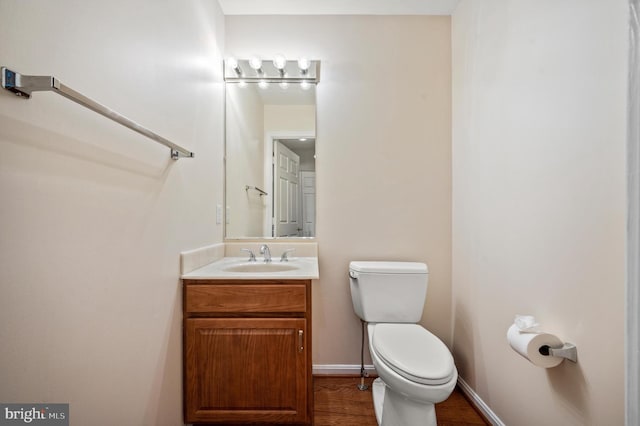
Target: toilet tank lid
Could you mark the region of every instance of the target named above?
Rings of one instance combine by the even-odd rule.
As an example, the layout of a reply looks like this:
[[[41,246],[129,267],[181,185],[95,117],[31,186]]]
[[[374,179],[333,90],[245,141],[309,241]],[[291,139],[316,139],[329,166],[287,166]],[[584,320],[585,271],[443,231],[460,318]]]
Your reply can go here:
[[[413,262],[385,261],[352,261],[350,264],[350,270],[361,273],[399,274],[428,274],[428,268],[425,263]]]

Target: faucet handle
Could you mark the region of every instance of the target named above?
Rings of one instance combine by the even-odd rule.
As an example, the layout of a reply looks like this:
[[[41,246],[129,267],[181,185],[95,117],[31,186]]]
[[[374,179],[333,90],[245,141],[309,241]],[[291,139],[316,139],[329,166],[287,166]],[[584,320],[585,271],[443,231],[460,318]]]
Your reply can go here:
[[[245,248],[243,248],[239,250],[241,251],[248,252],[249,254],[249,262],[255,262],[256,260],[255,254],[254,254],[252,250]]]
[[[281,256],[280,262],[286,262],[290,259],[288,259],[288,254],[296,250],[294,249],[296,248],[289,248],[291,249],[286,249]]]

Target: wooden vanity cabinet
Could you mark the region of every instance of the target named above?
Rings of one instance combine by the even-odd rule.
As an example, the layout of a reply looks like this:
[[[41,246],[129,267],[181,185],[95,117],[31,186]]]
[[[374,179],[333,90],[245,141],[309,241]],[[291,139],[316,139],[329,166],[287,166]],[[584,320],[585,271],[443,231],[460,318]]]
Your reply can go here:
[[[186,423],[229,424],[284,424],[311,425],[313,421],[313,395],[311,353],[311,280],[184,280],[184,310],[183,331],[184,353],[184,406]]]

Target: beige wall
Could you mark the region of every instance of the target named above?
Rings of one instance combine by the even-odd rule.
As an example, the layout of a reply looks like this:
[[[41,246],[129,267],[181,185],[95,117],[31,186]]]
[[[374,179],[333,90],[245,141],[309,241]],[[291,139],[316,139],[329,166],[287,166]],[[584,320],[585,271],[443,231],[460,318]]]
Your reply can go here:
[[[195,152],[195,158],[170,161],[168,149],[52,93],[36,93],[29,101],[0,90],[0,341],[0,402],[70,402],[72,425],[171,425],[182,424],[181,301],[179,274],[179,252],[222,240],[222,226],[215,223],[215,204],[222,204],[222,147],[223,111],[221,61],[224,21],[215,1],[143,0],[135,4],[121,0],[104,2],[3,0],[0,4],[0,55],[3,64],[26,74],[52,74],[66,84]]]
[[[450,343],[450,225],[451,221],[450,148],[450,77],[450,19],[446,17],[265,16],[261,17],[227,16],[226,21],[226,54],[244,58],[257,53],[268,59],[279,52],[292,59],[304,56],[321,60],[321,80],[317,88],[317,231],[319,246],[320,280],[314,283],[313,304],[314,348],[313,364],[359,364],[360,324],[353,311],[347,277],[349,260],[409,260],[427,262],[430,268],[430,284],[424,320],[425,326]]]
[[[295,134],[297,132],[304,134],[315,134],[316,107],[312,105],[272,105],[268,104],[264,106],[264,122],[265,132],[276,132],[281,131]]]
[[[453,15],[453,264],[454,354],[461,376],[507,425],[623,425],[624,370],[623,366],[625,206],[625,112],[627,8],[625,0],[520,2],[513,0],[473,1],[464,0]],[[547,370],[536,368],[510,349],[504,336],[515,314],[535,314],[543,328],[577,345],[579,361]]]

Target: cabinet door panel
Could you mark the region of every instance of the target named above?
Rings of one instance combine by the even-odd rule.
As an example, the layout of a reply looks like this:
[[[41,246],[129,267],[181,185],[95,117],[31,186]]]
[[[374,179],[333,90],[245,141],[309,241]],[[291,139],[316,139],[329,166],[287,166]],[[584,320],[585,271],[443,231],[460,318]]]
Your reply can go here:
[[[306,346],[306,320],[302,318],[271,319],[225,318],[192,318],[186,320],[186,366],[187,420],[191,422],[202,421],[230,422],[242,420],[278,422],[282,423],[307,421],[306,402]]]

